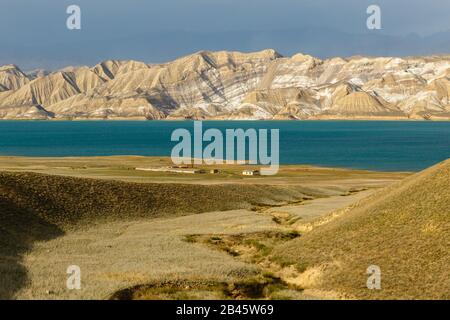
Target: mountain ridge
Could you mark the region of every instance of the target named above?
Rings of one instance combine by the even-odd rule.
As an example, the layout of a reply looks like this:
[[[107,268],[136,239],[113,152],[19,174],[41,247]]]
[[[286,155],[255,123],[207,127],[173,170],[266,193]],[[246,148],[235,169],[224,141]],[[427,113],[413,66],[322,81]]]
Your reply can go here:
[[[369,57],[357,56],[346,58],[338,57],[322,60],[312,56],[299,53],[287,58],[271,48],[257,52],[249,53],[225,51],[200,51],[163,64],[150,64],[133,60],[106,60],[92,67],[68,67],[49,73],[42,70],[27,74],[14,65],[0,66],[0,119],[214,119],[229,120],[315,119],[450,120],[450,56],[396,57]]]

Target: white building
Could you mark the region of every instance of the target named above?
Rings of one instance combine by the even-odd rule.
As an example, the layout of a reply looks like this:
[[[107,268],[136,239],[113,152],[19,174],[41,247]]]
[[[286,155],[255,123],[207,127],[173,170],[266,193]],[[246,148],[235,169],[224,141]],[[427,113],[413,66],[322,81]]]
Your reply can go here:
[[[243,172],[242,170],[242,175],[251,176],[260,175],[260,174],[259,170],[244,170]]]

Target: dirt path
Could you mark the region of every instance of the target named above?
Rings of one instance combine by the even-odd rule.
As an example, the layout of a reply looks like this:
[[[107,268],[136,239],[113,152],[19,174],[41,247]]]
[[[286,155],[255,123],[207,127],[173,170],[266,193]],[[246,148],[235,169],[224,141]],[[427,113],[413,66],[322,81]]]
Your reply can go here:
[[[266,211],[267,213],[275,215],[278,214],[286,214],[294,218],[298,218],[297,222],[308,223],[326,214],[339,209],[344,208],[370,195],[377,190],[371,189],[353,193],[345,196],[334,196],[326,198],[320,198],[312,200],[308,200],[298,205],[294,205],[272,208]]]

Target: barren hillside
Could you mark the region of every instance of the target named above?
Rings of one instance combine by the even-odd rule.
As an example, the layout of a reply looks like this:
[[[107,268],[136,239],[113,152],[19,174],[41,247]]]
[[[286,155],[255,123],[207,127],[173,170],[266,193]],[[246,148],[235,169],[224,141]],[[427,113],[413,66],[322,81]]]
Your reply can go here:
[[[381,57],[375,58],[363,57],[337,58],[322,60],[306,55],[299,54],[285,58],[272,49],[253,53],[203,51],[163,64],[154,65],[136,61],[105,61],[93,67],[69,67],[49,73],[40,71],[26,74],[14,65],[0,67],[0,118],[7,119],[221,119],[431,119],[450,120],[450,58],[446,56],[412,57],[408,58]]]

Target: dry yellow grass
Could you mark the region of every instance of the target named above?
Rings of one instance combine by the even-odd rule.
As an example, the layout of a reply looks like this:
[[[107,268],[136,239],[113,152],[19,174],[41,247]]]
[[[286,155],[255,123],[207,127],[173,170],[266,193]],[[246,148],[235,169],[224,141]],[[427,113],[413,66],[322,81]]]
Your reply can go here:
[[[114,157],[53,159],[2,157],[0,161],[0,173],[0,298],[49,298],[53,299],[72,298],[106,298],[118,290],[136,285],[152,283],[158,278],[171,283],[178,281],[237,284],[259,277],[261,271],[259,267],[198,244],[189,243],[183,240],[188,234],[244,234],[289,228],[273,220],[276,214],[271,211],[288,211],[288,217],[300,210],[297,219],[322,215],[329,209],[341,206],[347,201],[323,201],[316,209],[312,203],[302,207],[298,200],[347,195],[351,190],[384,186],[407,175],[402,173],[381,173],[300,166],[281,167],[280,175],[272,177],[243,178],[239,173],[242,167],[224,166],[220,175],[185,175],[137,172],[130,168],[136,166],[166,164],[167,160],[141,157]],[[79,264],[83,271],[83,291],[68,291],[65,287],[66,269],[69,264]],[[427,225],[425,230],[434,230],[435,225]],[[285,207],[277,206],[291,204]]]
[[[219,170],[220,174],[185,174],[162,172],[155,172],[134,170],[134,168],[159,168],[173,165],[170,158],[135,156],[80,157],[54,158],[10,157],[0,156],[0,171],[21,172],[31,172],[65,176],[144,183],[172,183],[209,185],[214,184],[241,184],[300,185],[304,187],[311,186],[316,189],[322,185],[329,187],[333,186],[335,190],[344,191],[350,184],[353,188],[357,185],[379,187],[405,177],[409,173],[379,172],[333,168],[316,167],[304,165],[295,165],[281,166],[276,176],[262,176],[246,177],[241,174],[243,169],[259,169],[259,166],[235,165],[226,164],[220,165],[204,165],[195,167],[208,171],[214,168]]]
[[[206,212],[221,211],[245,208],[249,209],[259,205],[268,205],[317,196],[322,196],[322,192],[294,186],[237,185],[233,184],[215,185],[154,184],[150,183],[142,184],[108,180],[100,180],[28,173],[10,173],[2,172],[0,178],[0,297],[11,297],[17,289],[26,284],[26,272],[20,264],[21,255],[30,250],[36,241],[50,240],[63,235],[68,231],[90,228],[108,223],[132,221]]]
[[[272,258],[287,260],[306,268],[306,273],[297,281],[310,289],[334,293],[338,296],[350,298],[375,299],[450,299],[450,160],[444,162],[393,185],[354,205],[351,209],[334,216],[302,237],[291,241],[276,248]],[[365,271],[371,265],[377,265],[381,268],[382,290],[367,290],[366,283],[368,276]]]
[[[238,281],[255,276],[261,272],[257,266],[239,261],[228,255],[184,240],[185,234],[200,233],[216,233],[255,232],[269,229],[273,226],[270,217],[245,210],[203,213],[179,217],[165,217],[153,219],[144,219],[128,222],[109,222],[90,228],[71,231],[60,237],[43,242],[36,242],[31,250],[24,253],[21,263],[27,271],[28,283],[17,290],[15,297],[21,299],[100,299],[109,298],[116,291],[139,285],[162,281],[188,281],[201,283],[205,281],[224,282]],[[82,290],[67,290],[65,285],[67,277],[66,270],[68,265],[80,265],[82,276]]]

